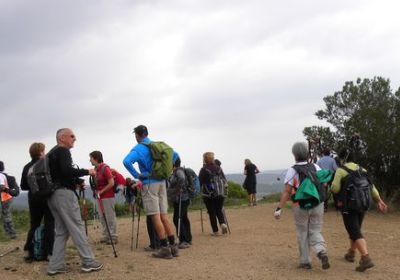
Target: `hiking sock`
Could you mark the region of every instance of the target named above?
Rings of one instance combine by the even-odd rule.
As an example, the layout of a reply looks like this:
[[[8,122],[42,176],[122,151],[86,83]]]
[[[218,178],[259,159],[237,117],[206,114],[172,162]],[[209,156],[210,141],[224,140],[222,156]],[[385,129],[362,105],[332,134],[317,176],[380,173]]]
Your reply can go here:
[[[161,239],[160,240],[160,246],[163,247],[168,247],[168,240],[165,238]]]
[[[173,235],[169,236],[168,235],[168,240],[170,245],[174,245],[175,243],[175,236]]]

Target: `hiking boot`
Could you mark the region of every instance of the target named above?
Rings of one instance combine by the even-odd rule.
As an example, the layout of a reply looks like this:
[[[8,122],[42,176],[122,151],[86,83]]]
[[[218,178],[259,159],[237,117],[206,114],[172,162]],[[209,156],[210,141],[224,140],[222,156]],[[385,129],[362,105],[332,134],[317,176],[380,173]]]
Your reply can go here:
[[[318,252],[318,257],[320,260],[322,265],[322,269],[329,269],[330,267],[330,266],[327,254],[324,252],[320,252],[319,254]]]
[[[360,272],[364,272],[365,270],[373,267],[374,265],[371,259],[368,254],[366,255],[361,257],[359,264],[360,265],[356,267],[356,271]]]
[[[87,264],[83,264],[81,267],[81,271],[87,273],[97,271],[102,269],[103,265],[102,263],[95,261],[91,262],[93,263]]]
[[[228,233],[228,229],[226,224],[224,223],[222,224],[221,225],[222,234],[227,234]]]
[[[178,244],[173,244],[175,245],[170,245],[171,253],[173,257],[178,257],[179,255],[179,249]]]
[[[355,251],[351,250],[350,248],[347,253],[344,256],[345,260],[349,262],[354,262],[355,260]]]
[[[173,257],[171,251],[172,250],[168,247],[162,247],[152,254],[152,256],[157,258],[172,259]]]
[[[49,276],[53,276],[59,274],[64,274],[69,272],[70,270],[68,268],[64,267],[62,268],[52,270],[48,270],[47,273]]]
[[[186,249],[190,247],[190,244],[184,241],[180,243],[179,242],[178,248],[181,249]]]
[[[312,269],[312,267],[310,263],[305,263],[303,264],[299,264],[298,268],[303,269]]]

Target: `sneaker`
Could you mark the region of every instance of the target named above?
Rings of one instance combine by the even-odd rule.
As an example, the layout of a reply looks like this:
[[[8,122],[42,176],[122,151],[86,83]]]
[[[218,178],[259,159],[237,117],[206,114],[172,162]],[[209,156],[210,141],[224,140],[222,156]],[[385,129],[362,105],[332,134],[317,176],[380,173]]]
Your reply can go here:
[[[178,248],[181,249],[186,249],[190,247],[190,244],[184,241],[180,243],[179,242]]]
[[[330,267],[329,260],[327,254],[323,252],[319,252],[321,253],[318,253],[318,257],[320,260],[322,265],[322,269],[329,269]]]
[[[102,263],[95,261],[91,262],[93,263],[87,264],[83,264],[81,267],[81,271],[84,272],[88,273],[89,272],[97,271],[102,269],[103,265]]]
[[[149,252],[157,251],[156,250],[156,249],[152,247],[150,245],[146,247],[144,247],[144,251]]]
[[[63,268],[51,270],[48,270],[47,273],[49,276],[53,276],[59,274],[64,274],[69,272],[70,270],[68,268],[64,267]]]
[[[226,224],[224,223],[222,224],[221,225],[222,234],[227,234],[228,233],[228,229]]]
[[[115,239],[112,240],[114,245],[118,244],[118,240],[117,239],[113,240]],[[111,245],[111,240],[107,240],[106,243],[107,245]]]
[[[356,271],[361,272],[363,272],[367,269],[371,268],[375,265],[372,262],[371,257],[370,259],[369,255],[364,255],[366,256],[362,256],[358,267],[356,267]]]
[[[109,238],[104,238],[104,237],[100,239],[100,243],[105,243],[110,242]]]
[[[170,245],[171,253],[173,257],[178,257],[179,255],[179,249],[178,244],[173,244],[175,245]]]
[[[172,250],[168,247],[162,247],[152,254],[152,256],[156,258],[172,259],[173,257],[171,251]]]
[[[210,234],[210,235],[215,237],[219,236],[219,233],[217,232],[213,232],[211,233]]]
[[[352,251],[350,248],[347,253],[344,256],[345,260],[349,262],[354,262],[355,260],[355,251]]]
[[[312,269],[312,267],[310,263],[305,263],[303,264],[299,264],[298,268],[303,269]]]

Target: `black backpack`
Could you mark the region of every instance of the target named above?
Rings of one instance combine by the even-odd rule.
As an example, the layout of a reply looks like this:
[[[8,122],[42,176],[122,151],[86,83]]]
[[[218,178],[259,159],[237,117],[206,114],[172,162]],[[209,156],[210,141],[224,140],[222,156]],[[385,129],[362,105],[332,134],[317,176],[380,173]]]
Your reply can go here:
[[[367,212],[372,204],[372,184],[368,177],[367,173],[359,166],[358,170],[352,170],[345,166],[340,167],[349,173],[343,178],[341,182],[341,190],[339,195],[339,199],[342,203],[342,211],[345,212],[348,210],[359,212]]]
[[[27,175],[27,180],[33,199],[38,200],[48,199],[53,193],[57,188],[57,184],[53,180],[50,173],[50,167],[49,163],[52,152],[57,146],[48,153],[29,168]]]
[[[19,195],[20,193],[20,188],[17,182],[16,181],[15,177],[7,174],[8,173],[1,173],[6,177],[9,189],[8,192],[11,196],[15,197]]]

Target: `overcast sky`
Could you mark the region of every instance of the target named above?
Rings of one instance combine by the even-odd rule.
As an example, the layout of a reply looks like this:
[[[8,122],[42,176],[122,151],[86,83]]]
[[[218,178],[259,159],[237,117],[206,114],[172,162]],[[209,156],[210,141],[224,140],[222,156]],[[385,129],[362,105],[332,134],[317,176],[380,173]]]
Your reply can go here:
[[[5,162],[6,171],[16,176],[19,181],[23,166],[30,160],[28,149],[32,142],[44,142],[48,150],[55,145],[55,131],[62,127],[71,127],[78,138],[72,151],[73,160],[81,167],[90,167],[88,154],[94,150],[102,151],[106,162],[128,176],[121,161],[135,144],[132,128],[140,124],[148,126],[150,139],[167,141],[180,155],[183,164],[198,171],[202,163],[202,153],[212,150],[222,162],[225,173],[242,172],[244,159],[249,158],[262,170],[286,168],[292,164],[291,145],[303,139],[302,131],[305,126],[326,125],[313,114],[324,106],[322,98],[341,89],[345,81],[380,76],[391,79],[393,87],[398,87],[400,68],[400,22],[398,1],[335,1],[205,0],[201,1],[103,0],[38,0],[32,1],[0,0],[0,80],[1,110],[0,159]]]

